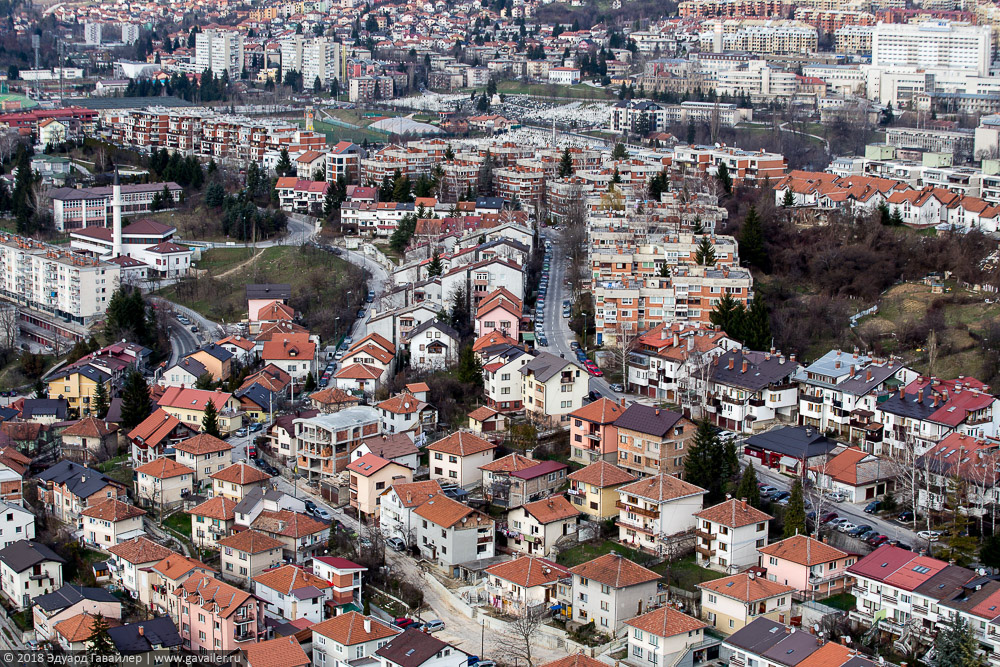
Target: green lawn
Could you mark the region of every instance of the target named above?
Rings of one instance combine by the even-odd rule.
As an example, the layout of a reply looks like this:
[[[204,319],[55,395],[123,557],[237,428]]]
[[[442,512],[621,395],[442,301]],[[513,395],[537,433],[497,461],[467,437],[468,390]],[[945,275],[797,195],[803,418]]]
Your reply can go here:
[[[693,555],[675,562],[670,568],[670,585],[691,591],[696,591],[698,584],[724,577],[725,574],[701,567],[696,564],[695,556]],[[667,563],[663,563],[651,569],[667,576]]]
[[[328,142],[332,144],[341,141],[349,141],[360,144],[366,139],[370,142],[385,142],[389,136],[385,133],[365,128],[350,128],[314,119],[314,130],[325,134]],[[291,119],[292,122],[304,127],[305,119]]]
[[[33,629],[33,615],[31,610],[24,610],[10,615],[10,616],[21,631],[27,631]]]
[[[849,593],[841,593],[824,599],[818,600],[818,602],[843,611],[848,611],[856,609],[856,597]]]
[[[191,515],[182,511],[178,511],[166,518],[163,522],[164,526],[168,527],[190,539],[191,533]]]
[[[610,540],[598,542],[588,542],[559,553],[556,562],[567,567],[573,567],[612,552],[616,552],[631,560],[639,562],[647,560],[650,556]]]

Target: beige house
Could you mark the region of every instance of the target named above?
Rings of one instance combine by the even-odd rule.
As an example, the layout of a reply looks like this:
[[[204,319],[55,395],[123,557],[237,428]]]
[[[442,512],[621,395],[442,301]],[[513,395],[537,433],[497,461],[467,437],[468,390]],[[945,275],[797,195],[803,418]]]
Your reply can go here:
[[[194,471],[194,482],[195,488],[211,483],[211,475],[221,471],[230,464],[232,445],[220,439],[205,433],[201,433],[175,445],[177,462],[190,468]]]
[[[619,499],[618,488],[625,484],[633,482],[636,478],[630,473],[607,461],[600,460],[568,475],[570,486],[567,492],[572,502],[585,514],[597,521],[601,521],[619,516],[618,504]]]
[[[136,493],[140,504],[162,510],[179,504],[184,498],[192,493],[193,488],[194,470],[169,458],[161,457],[143,465],[135,469],[136,477]]]
[[[267,569],[279,566],[283,563],[282,553],[284,542],[252,529],[248,529],[218,540],[217,545],[221,553],[221,575],[224,579],[243,582],[249,586],[252,578]]]
[[[496,445],[470,432],[458,431],[427,446],[429,453],[429,479],[456,484],[464,488],[473,487],[480,483],[481,477],[480,468],[494,460]]]
[[[35,639],[40,642],[50,639],[53,625],[84,612],[95,614],[100,613],[106,618],[120,619],[122,602],[104,588],[84,587],[76,585],[66,585],[56,591],[32,600],[32,609]]]
[[[143,534],[143,522],[142,518],[147,512],[132,505],[116,499],[109,499],[95,505],[89,506],[81,512],[83,524],[83,535],[85,543],[105,549],[114,546],[124,541]]]
[[[51,550],[47,545],[26,540],[21,540],[0,549],[0,591],[14,609],[29,608],[34,598],[57,590],[63,586],[62,569],[64,559]]]
[[[701,591],[702,617],[713,627],[726,635],[735,633],[756,619],[762,616],[781,623],[789,623],[791,615],[792,595],[795,591],[795,587],[768,580],[752,570],[745,572],[699,584]]]
[[[270,482],[271,477],[259,469],[243,463],[236,463],[210,475],[213,482],[213,496],[218,497],[225,497],[238,502],[242,500],[250,489],[259,488],[266,490]]]
[[[228,497],[222,496],[217,496],[191,509],[185,511],[192,516],[192,542],[200,548],[217,549],[217,541],[230,534],[235,523],[235,509],[237,502]]]
[[[176,625],[180,623],[179,599],[171,594],[190,577],[199,574],[216,575],[215,570],[202,562],[176,553],[172,553],[151,567],[147,572],[146,586],[140,589],[140,599],[143,604],[163,615],[169,615]]]
[[[95,616],[87,612],[83,612],[77,615],[62,621],[54,625],[51,639],[65,651],[75,651],[86,652],[88,645],[88,640],[93,636]],[[109,628],[120,626],[120,619],[111,618],[106,620]]]
[[[722,503],[705,509],[695,514],[698,521],[696,531],[696,552],[698,565],[719,571],[733,573],[758,563],[758,549],[767,545],[768,535],[768,523],[773,517],[755,508],[745,500],[730,499]]]
[[[515,550],[534,556],[547,556],[554,545],[563,537],[576,535],[581,513],[565,496],[557,495],[524,505],[508,512],[508,527],[516,536],[508,536],[508,545]]]
[[[378,517],[380,500],[384,492],[395,483],[407,483],[412,481],[412,470],[405,466],[370,453],[357,458],[347,465],[347,470],[350,476],[350,505],[357,509],[359,513],[367,517]]]

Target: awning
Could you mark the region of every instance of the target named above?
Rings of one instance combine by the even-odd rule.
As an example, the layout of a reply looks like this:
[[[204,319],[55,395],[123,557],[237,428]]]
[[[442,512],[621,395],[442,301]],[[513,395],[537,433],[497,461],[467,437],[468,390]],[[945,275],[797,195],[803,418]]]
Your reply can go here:
[[[564,607],[560,604],[558,604],[550,607],[551,612],[552,611],[558,611],[562,609]]]
[[[788,456],[782,455],[779,460],[779,465],[789,468],[794,468],[798,466],[800,462],[799,460]]]

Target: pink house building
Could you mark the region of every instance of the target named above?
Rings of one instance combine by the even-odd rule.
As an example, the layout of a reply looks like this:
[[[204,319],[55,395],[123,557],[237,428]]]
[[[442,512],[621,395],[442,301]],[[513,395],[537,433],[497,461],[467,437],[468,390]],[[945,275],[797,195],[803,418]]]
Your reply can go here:
[[[570,413],[570,426],[571,460],[586,465],[602,460],[614,463],[617,459],[618,445],[618,434],[614,422],[624,413],[625,407],[620,403],[603,397]]]
[[[220,581],[207,574],[198,574],[188,578],[174,593],[178,598],[180,622],[178,630],[185,650],[198,653],[213,651],[230,652],[257,642],[265,636],[264,619],[264,603],[250,593]]]
[[[848,591],[854,580],[847,570],[859,557],[855,554],[849,554],[819,540],[803,535],[797,535],[775,543],[758,548],[760,567],[766,570],[766,576],[768,580],[796,587],[799,596],[808,599],[821,598]]]
[[[499,288],[488,295],[477,309],[475,321],[475,334],[477,338],[495,331],[499,331],[512,338],[517,339],[524,303],[505,288]]]

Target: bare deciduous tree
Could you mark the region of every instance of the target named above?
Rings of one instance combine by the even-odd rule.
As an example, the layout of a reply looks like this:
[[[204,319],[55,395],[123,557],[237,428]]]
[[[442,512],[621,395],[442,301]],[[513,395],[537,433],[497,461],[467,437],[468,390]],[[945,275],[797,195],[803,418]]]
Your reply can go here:
[[[917,513],[916,509],[922,478],[917,462],[919,458],[915,439],[909,433],[905,438],[902,447],[892,449],[885,458],[885,464],[889,467],[890,475],[893,479],[899,496],[905,498],[916,517]]]
[[[639,333],[638,327],[634,326],[631,322],[624,322],[619,319],[609,328],[606,321],[604,328],[605,335],[604,340],[605,349],[611,352],[616,366],[622,373],[622,383],[626,384],[628,380],[628,365],[631,354],[638,347]]]
[[[5,305],[0,310],[0,351],[7,352],[15,347],[19,332],[19,319],[18,308],[13,305]]]
[[[494,644],[497,655],[505,656],[504,662],[524,662],[530,667],[534,667],[533,650],[535,639],[544,621],[544,612],[542,606],[530,607],[522,606],[518,614],[508,621],[506,629],[497,634],[494,640]]]

